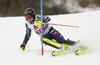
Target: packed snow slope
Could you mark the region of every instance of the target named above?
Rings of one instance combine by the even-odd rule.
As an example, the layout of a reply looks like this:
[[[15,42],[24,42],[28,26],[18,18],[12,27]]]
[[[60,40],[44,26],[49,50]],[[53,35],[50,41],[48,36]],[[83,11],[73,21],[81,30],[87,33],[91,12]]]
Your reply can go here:
[[[65,55],[54,57],[51,55],[52,51],[56,51],[58,50],[49,46],[45,46],[44,44],[44,54],[45,55],[41,56],[41,46],[40,37],[36,34],[33,32],[32,31],[32,35],[26,47],[26,49],[25,51],[21,51],[20,49],[20,45],[23,41],[25,34],[25,22],[26,22],[24,17],[0,17],[0,65],[42,65],[76,65],[100,65],[100,11],[92,11],[94,12],[89,12],[74,14],[58,15],[50,16],[51,20],[50,23],[62,24],[69,25],[77,25],[80,27],[78,28],[67,27],[59,26],[54,26],[53,24],[53,27],[59,31],[64,37],[66,39],[70,38],[69,39],[77,41],[78,40],[80,40],[81,43],[86,45],[88,46],[93,50],[89,53],[83,55],[77,56],[73,53],[75,52],[71,53]]]

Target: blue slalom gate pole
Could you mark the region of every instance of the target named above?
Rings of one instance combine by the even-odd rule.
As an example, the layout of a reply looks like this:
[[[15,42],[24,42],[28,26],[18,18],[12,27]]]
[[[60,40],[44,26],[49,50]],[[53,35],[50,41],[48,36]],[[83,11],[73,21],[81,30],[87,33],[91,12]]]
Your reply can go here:
[[[44,55],[43,46],[43,15],[42,4],[42,0],[40,0],[41,6],[40,4],[41,8],[41,48],[42,46],[41,51],[41,55]]]

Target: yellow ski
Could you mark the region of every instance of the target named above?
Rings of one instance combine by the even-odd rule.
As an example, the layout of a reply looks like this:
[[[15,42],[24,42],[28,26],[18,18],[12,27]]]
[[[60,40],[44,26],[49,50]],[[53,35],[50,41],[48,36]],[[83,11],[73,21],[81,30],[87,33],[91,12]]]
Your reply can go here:
[[[84,46],[84,50],[76,50],[75,53],[77,55],[85,54],[87,52],[87,48],[90,48],[86,46]]]
[[[91,51],[87,50],[89,47],[85,46],[84,49],[85,50],[76,50],[75,53],[77,55],[81,55]]]
[[[72,49],[70,48],[65,51],[54,51],[52,52],[52,56],[57,56],[67,54],[73,52],[75,52],[76,55],[79,55],[84,54],[90,51],[87,51],[87,48],[89,47],[85,46],[84,48],[84,52],[83,50],[80,50],[76,48]],[[73,47],[74,47],[74,46],[73,45]]]
[[[67,54],[73,52],[75,52],[75,49],[68,49],[70,50],[62,51],[54,51],[52,52],[52,56],[57,56]]]
[[[87,51],[76,50],[75,53],[77,55],[85,54],[86,52]]]
[[[65,52],[59,51],[53,51],[52,54],[52,56],[57,56],[69,53],[69,51]]]

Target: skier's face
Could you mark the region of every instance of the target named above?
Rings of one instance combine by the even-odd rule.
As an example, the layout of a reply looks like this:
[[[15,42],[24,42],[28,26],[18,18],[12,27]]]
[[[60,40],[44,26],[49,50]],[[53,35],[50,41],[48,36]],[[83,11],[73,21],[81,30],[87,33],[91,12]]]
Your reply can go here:
[[[27,15],[26,18],[28,22],[33,22],[34,18],[32,17],[30,16],[32,15]]]
[[[34,18],[32,17],[31,17],[26,20],[29,22],[33,22]]]

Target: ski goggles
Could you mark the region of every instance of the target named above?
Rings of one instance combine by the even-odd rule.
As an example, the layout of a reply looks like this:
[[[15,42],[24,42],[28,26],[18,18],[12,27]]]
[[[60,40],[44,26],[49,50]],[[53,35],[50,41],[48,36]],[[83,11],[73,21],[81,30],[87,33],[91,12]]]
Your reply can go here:
[[[27,19],[31,19],[32,16],[30,15],[26,15],[25,18]]]

